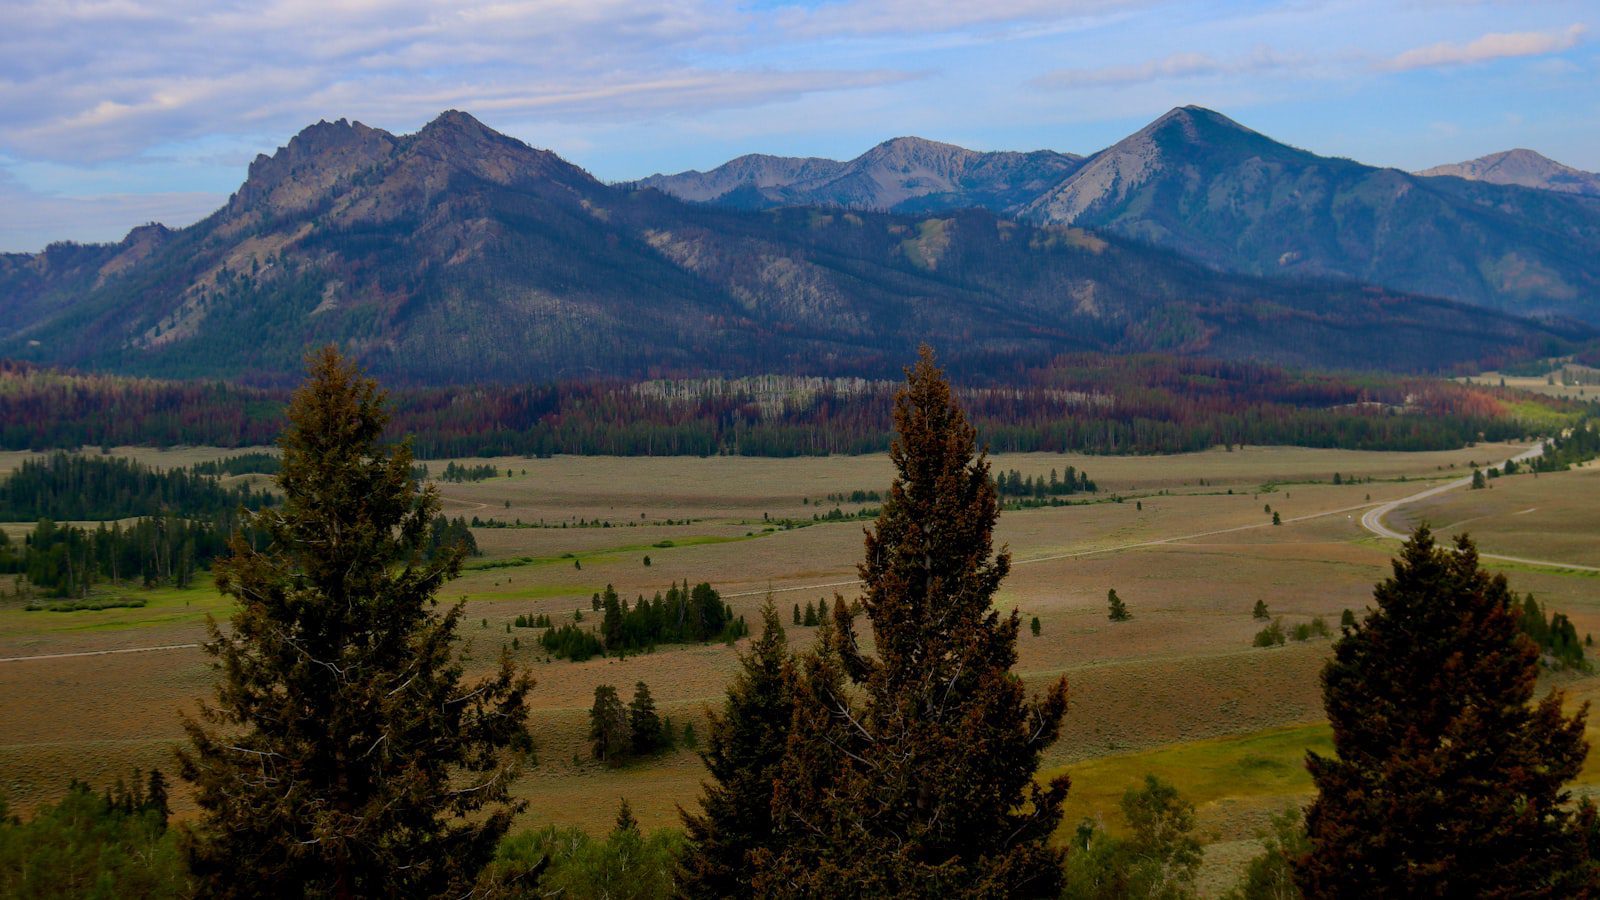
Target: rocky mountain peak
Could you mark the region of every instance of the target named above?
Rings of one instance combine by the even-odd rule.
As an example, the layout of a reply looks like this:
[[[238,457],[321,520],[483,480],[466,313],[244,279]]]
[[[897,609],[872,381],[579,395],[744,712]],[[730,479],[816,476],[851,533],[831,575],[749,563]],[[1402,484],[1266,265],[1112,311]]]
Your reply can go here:
[[[1600,196],[1600,174],[1583,171],[1560,163],[1530,149],[1519,148],[1492,154],[1469,161],[1434,167],[1415,174],[1425,177],[1449,176],[1497,184],[1512,185],[1591,196]]]
[[[231,207],[234,212],[242,212],[264,206],[275,214],[292,213],[306,208],[342,182],[347,182],[357,174],[390,157],[398,142],[389,132],[341,119],[334,122],[320,121],[304,129],[271,155],[261,154],[250,165],[246,180],[234,197]]]

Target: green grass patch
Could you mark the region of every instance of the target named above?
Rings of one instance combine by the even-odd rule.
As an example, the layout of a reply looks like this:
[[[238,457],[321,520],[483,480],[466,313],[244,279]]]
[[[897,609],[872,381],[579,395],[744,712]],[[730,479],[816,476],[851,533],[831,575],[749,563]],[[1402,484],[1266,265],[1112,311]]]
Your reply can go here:
[[[1139,785],[1146,774],[1154,774],[1175,786],[1198,807],[1221,800],[1280,797],[1291,798],[1309,793],[1313,786],[1303,764],[1306,750],[1332,755],[1331,730],[1326,723],[1278,727],[1246,735],[1171,745],[1148,751],[1093,759],[1046,771],[1042,777],[1051,777],[1064,771],[1071,776],[1072,782],[1061,825],[1068,832],[1084,818],[1100,818],[1115,830],[1124,826],[1118,805],[1125,790]]]
[[[89,598],[53,601],[54,602],[30,602],[24,607],[25,611],[33,612],[37,611],[60,612],[95,611],[118,608],[144,608],[149,602],[141,598],[116,597]]]
[[[1600,572],[1574,568],[1560,565],[1543,565],[1484,557],[1479,557],[1483,567],[1501,571],[1518,571],[1577,578],[1591,579],[1600,578]]]
[[[1530,426],[1532,430],[1552,433],[1571,426],[1581,419],[1581,414],[1560,412],[1535,400],[1506,401],[1504,405],[1511,417]]]
[[[161,626],[201,623],[207,614],[225,619],[233,610],[233,601],[216,590],[208,572],[196,573],[194,585],[188,588],[164,587],[130,590],[123,586],[119,593],[87,597],[87,604],[100,604],[71,611],[73,615],[41,616],[28,612],[24,606],[0,607],[0,630],[14,636],[113,631]],[[52,601],[35,601],[35,605],[47,604]]]

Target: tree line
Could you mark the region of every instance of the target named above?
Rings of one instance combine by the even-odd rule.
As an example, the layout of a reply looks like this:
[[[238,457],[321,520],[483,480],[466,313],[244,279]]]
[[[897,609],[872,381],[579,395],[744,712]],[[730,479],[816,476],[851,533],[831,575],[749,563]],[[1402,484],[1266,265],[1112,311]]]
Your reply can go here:
[[[44,518],[59,520],[107,520],[168,514],[209,517],[243,508],[257,509],[275,502],[270,491],[252,489],[249,485],[224,486],[216,475],[178,468],[162,472],[132,459],[58,452],[41,459],[25,459],[17,470],[0,482],[0,521],[32,521]]]
[[[1473,441],[1520,438],[1527,429],[1505,402],[1512,395],[1503,389],[1395,376],[1310,373],[1263,365],[1154,354],[1115,357],[1069,354],[972,384],[958,393],[987,446],[998,452],[1172,453],[1246,444],[1409,450],[1457,448]],[[894,383],[859,378],[764,377],[622,384],[608,381],[575,381],[536,385],[483,384],[472,389],[402,388],[393,391],[387,437],[413,436],[416,452],[432,458],[550,454],[791,456],[883,452],[891,439]],[[11,449],[77,448],[82,446],[207,444],[228,447],[268,444],[277,436],[288,395],[279,388],[78,375],[0,360],[0,447]],[[1544,398],[1536,401],[1570,419],[1585,407],[1571,400]]]
[[[230,536],[238,530],[237,517],[231,513],[218,513],[207,519],[183,518],[174,515],[142,518],[129,522],[101,523],[92,530],[79,526],[59,524],[47,519],[40,520],[19,545],[0,532],[0,573],[25,577],[28,589],[63,598],[84,598],[96,584],[136,583],[148,588],[160,585],[190,587],[197,572],[228,551]]]

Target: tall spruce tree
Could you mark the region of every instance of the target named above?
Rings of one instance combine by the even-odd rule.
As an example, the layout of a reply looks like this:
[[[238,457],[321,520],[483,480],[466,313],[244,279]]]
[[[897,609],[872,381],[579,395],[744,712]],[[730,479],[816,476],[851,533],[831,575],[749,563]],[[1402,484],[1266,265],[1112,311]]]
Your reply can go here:
[[[679,889],[688,897],[736,897],[752,895],[752,852],[775,845],[771,808],[774,787],[785,752],[793,709],[793,685],[785,634],[770,596],[762,610],[763,630],[740,659],[741,667],[730,686],[722,712],[711,715],[707,746],[701,756],[713,780],[704,784],[699,813],[679,810],[690,842],[679,867]]]
[[[620,699],[614,686],[601,684],[596,687],[590,714],[590,726],[589,737],[595,758],[605,762],[617,763],[623,761],[631,746],[631,736],[627,709]]]
[[[644,755],[655,752],[664,743],[663,728],[656,706],[647,684],[640,680],[636,685],[634,695],[628,706],[628,722],[631,746],[635,754]]]
[[[1453,549],[1438,547],[1427,527],[1418,528],[1403,548],[1390,577],[1375,588],[1376,607],[1338,643],[1322,675],[1325,707],[1333,728],[1334,757],[1307,754],[1318,795],[1306,818],[1311,851],[1296,862],[1296,880],[1308,897],[1587,896],[1600,886],[1585,843],[1595,815],[1587,804],[1574,812],[1562,785],[1577,775],[1587,752],[1584,730],[1587,707],[1566,718],[1557,691],[1530,706],[1537,675],[1537,650],[1518,630],[1518,611],[1504,577],[1481,571],[1474,544],[1462,535]]]
[[[461,551],[451,547],[425,563],[420,557],[440,501],[432,488],[417,490],[409,447],[379,444],[387,417],[379,387],[330,348],[311,355],[308,380],[293,396],[277,482],[285,497],[281,507],[251,514],[248,525],[263,542],[254,545],[235,533],[230,556],[215,565],[218,588],[239,603],[227,634],[211,620],[206,648],[222,677],[213,704],[203,705],[199,720],[183,720],[192,746],[179,753],[181,775],[194,786],[201,821],[185,842],[189,863],[207,896],[456,896],[469,888],[520,806],[506,792],[528,742],[525,696],[532,683],[502,652],[497,672],[477,684],[465,684],[455,638],[462,605],[438,612],[436,594],[459,571]]]
[[[797,687],[789,746],[774,806],[782,847],[758,858],[757,891],[775,895],[843,896],[1053,896],[1059,887],[1061,853],[1049,846],[1068,786],[1063,776],[1042,787],[1034,781],[1042,751],[1057,737],[1067,701],[1064,678],[1032,701],[1013,672],[1020,619],[1015,609],[1003,617],[991,607],[995,592],[1010,568],[1010,555],[991,546],[999,505],[987,458],[926,347],[895,402],[896,439],[889,451],[897,472],[876,524],[866,535],[861,605],[872,627],[875,656],[860,651],[851,608],[836,600],[825,649],[806,658]],[[841,672],[854,682],[860,700],[854,703],[837,679]]]

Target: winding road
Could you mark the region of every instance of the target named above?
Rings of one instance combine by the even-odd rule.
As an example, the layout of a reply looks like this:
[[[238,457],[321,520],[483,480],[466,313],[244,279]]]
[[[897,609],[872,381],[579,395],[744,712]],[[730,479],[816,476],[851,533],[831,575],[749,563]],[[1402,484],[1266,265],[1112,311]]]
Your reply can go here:
[[[1374,505],[1364,504],[1282,519],[1284,525],[1362,510],[1361,525],[1377,537],[1402,541],[1410,537],[1385,525],[1383,519],[1400,507],[1469,486],[1472,479],[1469,475],[1424,489],[1408,496]],[[1269,527],[1271,523],[1254,524],[1030,558],[1015,560],[1013,565],[1025,565],[1049,561],[1111,553]],[[0,663],[199,648],[199,644],[176,644],[170,645],[24,656],[0,657]],[[1541,560],[1479,552],[1480,558],[1552,568],[1600,573],[1600,567],[1546,560]],[[840,581],[795,587],[743,591],[723,594],[725,598],[757,596],[859,585],[858,579]],[[1510,458],[1520,463],[1543,453],[1544,444],[1541,442]]]
[[[1374,506],[1363,514],[1361,524],[1366,530],[1379,537],[1405,541],[1409,536],[1394,530],[1385,524],[1383,519],[1399,507],[1421,501],[1449,491],[1464,488],[1471,484],[1472,476],[1468,475],[1418,492],[1411,495]],[[1478,558],[1504,561],[1546,567],[1592,572],[1600,572],[1600,567],[1545,560],[1541,560],[1480,552]],[[1509,461],[1524,462],[1542,454],[1545,442],[1540,442],[1527,450],[1512,457]]]

